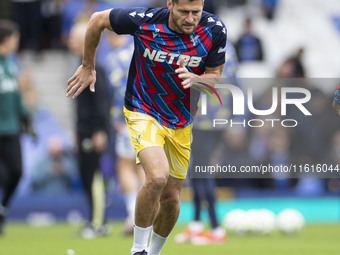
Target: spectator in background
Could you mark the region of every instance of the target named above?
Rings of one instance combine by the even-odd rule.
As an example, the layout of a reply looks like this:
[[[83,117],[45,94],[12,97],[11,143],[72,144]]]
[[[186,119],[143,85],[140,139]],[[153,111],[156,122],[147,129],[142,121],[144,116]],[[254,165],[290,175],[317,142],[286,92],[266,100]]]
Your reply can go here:
[[[333,168],[335,174],[337,174],[337,170],[339,166],[340,158],[340,132],[339,130],[334,133],[334,134],[332,138],[331,148],[330,152],[326,157],[326,161],[328,166]],[[330,192],[340,194],[340,178],[331,178],[327,180],[327,188]],[[333,176],[331,177],[335,177],[336,176],[331,173]]]
[[[331,113],[331,107],[327,98],[323,91],[319,89],[319,84],[311,84],[314,80],[305,79],[305,69],[302,60],[304,49],[299,47],[296,54],[286,59],[279,68],[277,74],[278,78],[287,78],[281,80],[284,86],[299,87],[307,89],[311,94],[311,99],[307,102],[303,104],[313,116],[307,116],[300,111],[295,105],[286,105],[287,113],[286,118],[296,120],[298,124],[291,132],[290,139],[291,143],[290,150],[292,163],[297,165],[302,164],[316,165],[324,162],[325,155],[331,146],[331,138],[338,127],[337,121]],[[308,196],[313,195],[321,195],[324,191],[324,179],[315,178],[313,179],[304,174],[297,181],[296,188],[296,192],[300,195]],[[290,93],[289,97],[293,99],[296,98],[301,98],[301,93]]]
[[[110,109],[108,87],[104,69],[98,63],[96,66],[96,93],[92,93],[88,88],[83,93],[77,100],[77,130],[79,166],[80,174],[88,203],[90,208],[90,213],[89,222],[80,233],[81,238],[90,239],[108,234],[110,230],[106,224],[105,213],[105,189],[103,176],[101,172],[100,159],[107,146],[109,125],[109,107]],[[74,24],[71,30],[68,45],[71,51],[81,57],[84,49],[84,42],[86,27],[85,23]]]
[[[67,45],[69,34],[73,24],[81,22],[87,22],[90,18],[93,13],[97,11],[101,11],[112,7],[112,3],[106,3],[105,1],[91,0],[67,0],[62,6],[62,10],[61,39],[64,44]]]
[[[42,48],[59,48],[62,46],[61,43],[61,13],[62,3],[66,0],[43,0],[41,3],[41,10],[40,10],[42,18],[42,29],[43,33],[42,38]]]
[[[278,166],[282,165],[283,166],[287,166],[291,163],[290,146],[290,136],[289,132],[287,128],[280,127],[276,127],[271,129],[268,135],[268,152],[267,157],[264,162],[260,163],[264,165]],[[278,191],[282,193],[287,192],[290,186],[290,178],[291,176],[287,173],[279,172],[275,172],[270,175],[271,179],[264,179],[262,181],[264,187],[267,184],[269,186],[273,185],[276,191]],[[260,179],[258,183],[261,183]]]
[[[12,57],[12,54],[16,52],[19,44],[19,28],[15,23],[5,20],[0,20],[0,184],[3,191],[0,207],[0,236],[3,232],[3,227],[5,220],[7,208],[19,182],[22,174],[22,160],[20,140],[20,134],[22,126],[27,131],[32,130],[30,127],[29,114],[27,109],[20,94],[18,85],[19,71],[18,67]]]
[[[275,19],[274,18],[276,9],[278,2],[278,0],[261,0],[261,8],[264,16],[269,20]]]
[[[254,33],[252,29],[252,21],[249,17],[245,21],[243,34],[241,35],[236,44],[236,50],[239,62],[252,61],[262,61],[264,58],[263,50],[261,41]]]
[[[287,58],[280,66],[277,73],[277,77],[280,78],[304,78],[305,76],[305,69],[302,60],[304,52],[304,48],[300,47],[297,51],[293,56]]]
[[[332,105],[338,117],[339,115],[340,117],[340,84],[339,84],[335,92],[334,99]]]
[[[76,165],[72,154],[64,150],[61,138],[56,136],[50,136],[48,143],[48,154],[42,157],[35,168],[32,178],[32,187],[34,191],[49,193],[59,193],[66,192],[70,190],[74,181],[76,177]]]
[[[135,210],[135,205],[138,191],[145,179],[144,172],[141,165],[136,165],[136,156],[128,131],[123,113],[124,98],[126,87],[128,72],[133,51],[133,44],[129,37],[125,35],[119,35],[113,32],[106,33],[108,42],[111,46],[110,52],[104,58],[106,70],[109,70],[109,80],[113,90],[113,97],[111,110],[111,114],[113,118],[114,127],[116,135],[115,144],[115,150],[117,157],[117,173],[119,181],[124,197],[127,214],[124,226],[124,235],[133,235],[133,230]]]
[[[19,25],[21,32],[20,49],[29,49],[38,52],[43,49],[56,48],[61,48],[61,9],[62,3],[66,0],[12,0],[11,8],[13,12],[11,16]]]
[[[255,162],[251,155],[249,151],[249,136],[248,129],[241,125],[233,125],[232,127],[230,126],[226,129],[221,139],[217,145],[213,153],[213,158],[212,165],[218,164],[223,165],[229,165],[234,166],[238,169],[245,164],[250,166],[255,164]],[[234,179],[217,179],[217,185],[227,185],[236,188],[240,187],[244,188],[254,184],[256,181],[249,179],[257,175],[246,175],[250,178],[243,178],[246,176],[240,176],[240,178]]]
[[[36,51],[41,49],[40,41],[42,29],[41,8],[41,0],[12,0],[12,10],[14,20],[17,22],[20,28],[21,37],[20,40],[20,49],[30,49]]]
[[[293,119],[297,120],[299,124],[296,128],[292,129],[291,135],[291,150],[293,163],[301,164],[302,163],[320,163],[323,157],[323,153],[330,147],[331,135],[334,133],[336,124],[334,119],[330,112],[330,105],[327,105],[327,99],[325,94],[318,87],[311,84],[311,80],[305,79],[305,69],[302,60],[304,49],[300,47],[295,55],[287,58],[281,65],[278,70],[277,75],[278,78],[287,78],[280,80],[284,82],[283,86],[301,87],[307,89],[311,94],[311,100],[305,103],[305,107],[309,110],[312,116],[306,116],[294,105],[287,105],[287,118]],[[301,94],[297,93],[290,93],[290,98],[301,98]]]

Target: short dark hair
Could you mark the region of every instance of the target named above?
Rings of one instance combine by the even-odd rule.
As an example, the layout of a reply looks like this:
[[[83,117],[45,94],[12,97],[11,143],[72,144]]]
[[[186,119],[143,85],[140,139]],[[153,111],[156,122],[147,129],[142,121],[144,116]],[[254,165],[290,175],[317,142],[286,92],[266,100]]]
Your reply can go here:
[[[5,39],[15,33],[19,33],[19,28],[17,24],[9,20],[0,20],[0,44],[4,42]]]
[[[174,3],[177,4],[178,4],[178,1],[180,0],[172,0],[173,5]],[[191,2],[197,1],[199,0],[188,0]],[[204,1],[205,0],[203,0],[203,1]]]

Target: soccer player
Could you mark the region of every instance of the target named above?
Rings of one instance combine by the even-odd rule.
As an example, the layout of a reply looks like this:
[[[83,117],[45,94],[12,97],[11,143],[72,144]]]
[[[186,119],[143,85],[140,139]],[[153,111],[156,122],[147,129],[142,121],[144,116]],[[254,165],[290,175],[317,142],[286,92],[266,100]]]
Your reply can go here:
[[[104,61],[110,83],[113,89],[113,102],[110,110],[113,120],[115,132],[115,150],[117,157],[117,174],[123,195],[127,212],[127,216],[124,225],[124,235],[132,235],[133,231],[136,199],[137,197],[138,191],[145,179],[144,172],[141,165],[136,165],[136,158],[135,151],[130,138],[122,109],[124,105],[124,98],[131,57],[133,53],[133,43],[127,35],[118,35],[112,31],[106,34],[111,48],[105,55]]]
[[[175,236],[175,241],[179,243],[189,242],[200,245],[205,244],[220,244],[225,242],[226,238],[225,230],[219,226],[216,210],[216,184],[215,179],[210,176],[202,174],[201,176],[191,176],[190,180],[193,194],[194,214],[194,219],[189,223],[184,232]],[[218,128],[213,128],[211,124],[214,119],[229,117],[226,110],[231,107],[223,105],[225,107],[215,107],[213,100],[209,100],[209,116],[197,116],[193,124],[193,138],[190,169],[194,175],[195,166],[210,164],[216,146],[220,141],[223,136],[224,129]],[[236,80],[236,74],[238,63],[235,49],[231,43],[227,41],[226,48],[226,60],[222,76],[231,80]],[[201,211],[204,201],[206,201],[211,230],[204,232],[204,224],[201,220]],[[230,102],[229,98],[230,94],[226,95],[222,94],[220,89],[219,94],[223,103]]]
[[[118,9],[109,10],[93,14],[87,29],[84,55],[82,64],[68,82],[67,96],[73,95],[74,99],[88,86],[94,92],[95,74],[95,57],[97,47],[104,29],[114,30],[117,34],[130,34],[134,36],[135,50],[130,68],[126,93],[124,112],[131,139],[137,155],[137,163],[141,163],[145,172],[146,179],[137,196],[133,245],[131,251],[132,255],[159,254],[176,222],[179,214],[179,196],[187,171],[189,162],[193,114],[190,110],[190,97],[194,96],[197,101],[200,94],[192,90],[199,85],[190,81],[195,78],[203,78],[220,79],[225,60],[226,28],[217,16],[202,11],[204,0],[167,0],[167,8],[140,8]],[[149,246],[147,241],[152,228]]]
[[[2,198],[0,202],[0,235],[3,234],[3,229],[7,208],[19,182],[22,174],[22,161],[20,139],[20,135],[22,124],[28,129],[29,117],[28,111],[24,103],[19,90],[18,80],[19,74],[19,69],[12,55],[16,52],[19,45],[19,27],[14,23],[7,20],[0,20],[0,186],[3,190]]]
[[[332,104],[335,111],[338,117],[339,115],[340,117],[340,84],[339,84],[335,92],[334,99]]]
[[[110,124],[109,106],[110,108],[108,86],[104,69],[100,65],[96,65],[96,83],[97,93],[92,93],[87,89],[81,96],[77,98],[77,129],[78,155],[79,169],[87,201],[90,208],[89,223],[80,231],[80,236],[85,239],[91,239],[109,234],[110,230],[106,223],[105,214],[105,192],[104,181],[100,166],[100,159],[107,146],[108,140],[108,132]],[[82,56],[84,45],[84,40],[86,29],[86,23],[76,23],[71,29],[68,46],[71,51],[77,55]]]

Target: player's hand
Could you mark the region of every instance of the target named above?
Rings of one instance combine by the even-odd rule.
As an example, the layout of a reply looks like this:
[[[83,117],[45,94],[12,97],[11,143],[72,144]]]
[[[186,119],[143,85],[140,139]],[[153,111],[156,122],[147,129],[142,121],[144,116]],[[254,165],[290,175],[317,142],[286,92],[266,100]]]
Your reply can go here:
[[[332,105],[338,117],[339,115],[340,117],[340,104],[336,103],[334,99]]]
[[[174,71],[178,74],[180,74],[177,76],[183,80],[181,84],[182,84],[183,88],[186,89],[190,88],[192,86],[191,81],[191,79],[198,78],[199,76],[193,73],[189,72],[187,68],[184,65],[184,58],[181,58],[179,68]]]
[[[75,98],[80,95],[83,90],[87,87],[90,86],[90,91],[95,92],[96,73],[95,69],[91,68],[88,68],[82,65],[77,69],[77,70],[73,76],[68,80],[67,84],[68,84],[66,97],[67,96],[68,97],[72,95],[73,93],[73,98]]]

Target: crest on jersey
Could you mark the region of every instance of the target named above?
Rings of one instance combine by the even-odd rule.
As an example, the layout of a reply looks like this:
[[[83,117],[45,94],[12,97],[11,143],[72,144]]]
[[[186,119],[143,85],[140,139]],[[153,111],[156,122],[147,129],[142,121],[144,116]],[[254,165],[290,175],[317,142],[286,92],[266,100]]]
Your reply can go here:
[[[193,46],[196,46],[198,42],[199,36],[200,35],[196,35],[192,34],[190,36],[190,40],[193,44]]]
[[[156,37],[160,34],[158,34],[160,31],[159,27],[158,29],[157,27],[153,33],[152,31],[153,37],[154,38]]]

